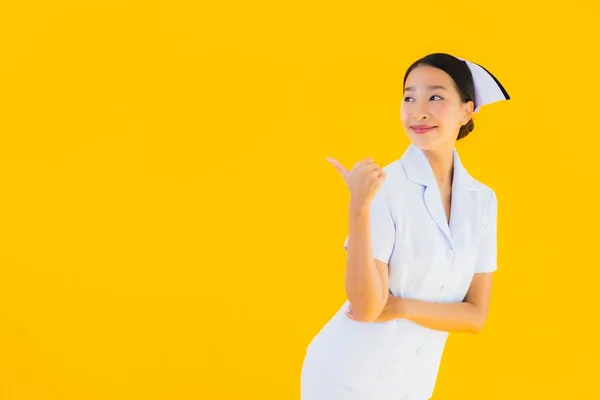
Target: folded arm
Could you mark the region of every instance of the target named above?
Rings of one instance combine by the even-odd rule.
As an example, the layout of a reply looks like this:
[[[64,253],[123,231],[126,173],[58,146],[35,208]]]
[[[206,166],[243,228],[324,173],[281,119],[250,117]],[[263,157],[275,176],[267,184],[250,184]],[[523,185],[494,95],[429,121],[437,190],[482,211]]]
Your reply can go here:
[[[487,319],[492,287],[492,273],[476,273],[464,301],[444,303],[402,298],[389,295],[385,306],[379,316],[371,322],[382,322],[395,319],[407,319],[425,327],[436,330],[450,332],[479,333],[483,328]],[[345,313],[350,319],[360,320],[352,307]]]
[[[487,319],[492,287],[492,273],[475,273],[473,279],[464,301],[447,303],[429,302],[411,299],[393,298],[392,300],[396,303],[397,317],[408,319],[423,326],[436,330],[452,332],[479,333],[483,328]]]

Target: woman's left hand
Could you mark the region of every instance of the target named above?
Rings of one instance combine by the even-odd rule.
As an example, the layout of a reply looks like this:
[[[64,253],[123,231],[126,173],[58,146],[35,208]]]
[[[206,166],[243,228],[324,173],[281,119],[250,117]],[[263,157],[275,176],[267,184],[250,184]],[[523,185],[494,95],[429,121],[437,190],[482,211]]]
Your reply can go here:
[[[384,322],[392,320],[401,318],[401,312],[402,298],[393,296],[391,293],[389,293],[387,302],[380,314],[373,322]],[[348,309],[344,314],[350,319],[356,320],[353,313],[351,306],[350,305]]]

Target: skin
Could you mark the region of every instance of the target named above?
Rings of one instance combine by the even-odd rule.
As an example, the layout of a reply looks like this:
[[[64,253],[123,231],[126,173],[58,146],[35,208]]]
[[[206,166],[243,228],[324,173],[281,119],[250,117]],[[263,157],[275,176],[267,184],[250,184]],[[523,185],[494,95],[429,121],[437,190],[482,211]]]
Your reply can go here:
[[[389,292],[388,265],[371,257],[369,214],[370,202],[386,176],[372,159],[361,160],[349,171],[336,160],[327,159],[343,177],[351,193],[349,212],[349,231],[346,276],[346,290],[350,306],[346,313],[348,318],[361,322],[383,322],[400,318],[407,319],[431,329],[450,332],[479,333],[483,328],[488,315],[492,285],[492,273],[476,273],[463,302],[440,303],[395,297]],[[443,71],[429,66],[418,66],[407,77],[401,111],[401,119],[404,130],[413,144],[423,151],[429,161],[439,186],[447,219],[450,220],[453,166],[453,151],[460,127],[470,121],[474,106],[472,102],[463,103],[451,77]],[[437,126],[426,134],[417,134],[410,127],[417,124]]]
[[[349,220],[348,246],[345,279],[345,290],[349,301],[353,308],[353,313],[363,321],[373,321],[380,315],[388,300],[388,269],[387,264],[373,258],[372,253],[370,225],[370,205],[373,197],[385,179],[385,174],[371,158],[361,160],[349,171],[336,160],[328,158],[344,179],[350,191]]]

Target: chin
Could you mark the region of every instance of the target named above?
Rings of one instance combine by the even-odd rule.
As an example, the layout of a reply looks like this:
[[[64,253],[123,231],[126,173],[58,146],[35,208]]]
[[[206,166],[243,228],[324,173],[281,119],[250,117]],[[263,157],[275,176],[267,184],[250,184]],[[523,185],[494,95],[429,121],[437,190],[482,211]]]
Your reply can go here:
[[[433,134],[428,134],[418,135],[410,131],[407,135],[411,143],[416,147],[424,151],[430,151],[438,149],[445,148],[448,143],[447,139],[439,135]]]
[[[437,147],[439,141],[432,138],[427,138],[426,135],[419,135],[409,134],[408,137],[411,143],[416,147],[422,150],[431,150]]]

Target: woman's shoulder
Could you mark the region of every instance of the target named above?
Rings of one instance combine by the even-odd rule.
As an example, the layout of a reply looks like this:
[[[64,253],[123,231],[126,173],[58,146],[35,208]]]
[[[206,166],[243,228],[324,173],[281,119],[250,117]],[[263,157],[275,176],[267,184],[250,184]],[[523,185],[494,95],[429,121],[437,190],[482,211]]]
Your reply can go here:
[[[491,186],[480,181],[470,176],[471,182],[471,189],[475,194],[475,211],[479,218],[486,219],[494,219],[497,212],[498,204],[498,200],[496,192]]]
[[[383,184],[381,188],[389,192],[396,190],[404,183],[402,182],[408,181],[408,176],[405,170],[401,159],[396,159],[381,167],[386,175],[386,179]]]
[[[410,178],[400,158],[393,161],[382,167],[383,170],[386,174],[386,179],[380,189],[382,195],[390,201],[398,201],[404,198],[410,197],[414,194],[418,194],[421,186],[414,183]]]
[[[497,197],[496,192],[490,185],[486,184],[479,180],[471,176],[469,176],[471,182],[470,187],[471,190],[477,192],[479,200],[485,203],[493,202],[497,201]]]
[[[387,177],[376,194],[378,201],[390,208],[393,208],[397,203],[401,196],[406,195],[405,186],[408,181],[406,173],[404,170],[400,159],[397,159],[381,167]]]

